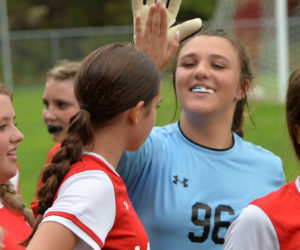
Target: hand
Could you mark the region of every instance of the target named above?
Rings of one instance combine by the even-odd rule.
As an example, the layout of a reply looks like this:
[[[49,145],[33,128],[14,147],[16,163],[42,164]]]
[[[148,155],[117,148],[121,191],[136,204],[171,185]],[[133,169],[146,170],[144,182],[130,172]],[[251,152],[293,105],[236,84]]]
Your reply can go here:
[[[167,11],[160,1],[157,1],[156,4],[149,7],[147,15],[148,15],[144,28],[142,24],[142,18],[138,13],[135,20],[135,48],[149,56],[157,65],[161,72],[165,71],[172,60],[179,46],[179,40],[180,36],[178,31],[170,42],[168,40],[167,33],[168,29],[167,16]]]
[[[162,0],[162,3],[166,6],[167,12],[168,37],[169,43],[173,38],[178,30],[180,34],[180,42],[185,40],[201,30],[202,26],[202,22],[200,18],[193,19],[185,22],[181,24],[171,27],[175,23],[179,8],[182,0]],[[141,23],[143,31],[145,30],[146,21],[147,19],[150,7],[154,5],[156,1],[154,0],[132,0],[132,9],[134,21],[134,31],[136,31],[136,17],[139,15],[141,18]],[[136,34],[134,34],[134,42],[136,39]]]

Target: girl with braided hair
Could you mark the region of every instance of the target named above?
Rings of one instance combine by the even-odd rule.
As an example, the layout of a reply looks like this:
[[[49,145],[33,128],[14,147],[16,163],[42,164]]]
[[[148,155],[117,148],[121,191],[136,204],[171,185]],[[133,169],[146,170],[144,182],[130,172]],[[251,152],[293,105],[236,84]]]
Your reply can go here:
[[[156,109],[160,101],[161,74],[154,62],[144,54],[131,47],[118,43],[102,47],[91,53],[83,62],[78,72],[75,82],[75,95],[81,110],[71,119],[66,138],[62,143],[60,150],[55,154],[50,164],[45,166],[42,172],[42,185],[38,192],[39,215],[36,220],[33,231],[24,243],[29,250],[36,249],[132,249],[149,249],[148,238],[144,229],[136,214],[128,197],[125,185],[115,169],[124,150],[135,151],[142,145],[155,123]]]
[[[15,113],[12,104],[12,94],[4,85],[0,84],[0,163],[0,226],[2,230],[3,245],[4,249],[8,249],[12,250],[17,249],[24,249],[17,244],[21,241],[30,233],[33,222],[33,217],[31,211],[25,208],[23,203],[19,195],[17,195],[13,185],[9,180],[15,175],[17,170],[16,166],[17,158],[16,154],[19,142],[21,142],[24,138],[23,134],[19,131],[14,122],[15,118]]]

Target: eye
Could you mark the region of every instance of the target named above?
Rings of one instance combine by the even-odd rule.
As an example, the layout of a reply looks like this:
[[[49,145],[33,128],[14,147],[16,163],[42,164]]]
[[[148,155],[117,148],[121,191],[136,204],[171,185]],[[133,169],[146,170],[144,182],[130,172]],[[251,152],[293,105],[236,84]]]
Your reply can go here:
[[[215,63],[211,65],[213,66],[213,67],[217,69],[223,69],[226,67],[222,64]]]
[[[45,107],[48,108],[49,104],[46,100],[42,100]]]
[[[64,102],[57,102],[57,105],[59,109],[65,109],[69,106]]]
[[[186,68],[189,68],[194,66],[197,64],[194,62],[186,62],[182,63],[182,66]]]
[[[0,127],[0,131],[3,131],[7,125],[8,124],[1,124]]]

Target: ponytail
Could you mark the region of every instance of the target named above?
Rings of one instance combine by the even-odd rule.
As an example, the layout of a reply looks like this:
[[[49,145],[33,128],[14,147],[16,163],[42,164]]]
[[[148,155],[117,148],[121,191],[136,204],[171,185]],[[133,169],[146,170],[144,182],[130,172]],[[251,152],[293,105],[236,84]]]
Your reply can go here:
[[[66,138],[62,143],[60,150],[53,156],[52,162],[44,167],[41,174],[42,178],[42,185],[39,190],[38,194],[39,214],[33,226],[32,232],[27,239],[22,242],[22,246],[27,246],[35,233],[39,225],[42,220],[44,214],[48,208],[52,206],[55,196],[65,176],[69,170],[71,165],[79,161],[81,157],[82,153],[83,147],[84,146],[91,142],[93,133],[91,128],[89,111],[81,110],[71,119],[70,124]]]

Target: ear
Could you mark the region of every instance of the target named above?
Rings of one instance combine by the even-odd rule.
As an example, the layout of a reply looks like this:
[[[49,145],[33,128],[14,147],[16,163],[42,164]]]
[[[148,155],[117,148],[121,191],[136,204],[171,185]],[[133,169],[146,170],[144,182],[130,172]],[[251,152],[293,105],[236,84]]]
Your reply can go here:
[[[300,126],[296,124],[294,126],[294,131],[296,139],[299,145],[300,145]]]
[[[129,111],[128,116],[129,121],[132,125],[136,125],[138,122],[140,118],[142,113],[142,109],[144,106],[144,101],[140,101],[136,104],[137,105],[133,107],[128,110]]]
[[[239,87],[237,91],[237,93],[235,97],[236,100],[238,101],[243,99],[248,92],[249,92],[251,83],[250,82],[248,78],[247,80],[246,78],[245,83],[243,88],[242,83]]]

